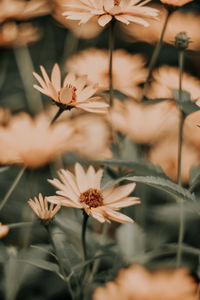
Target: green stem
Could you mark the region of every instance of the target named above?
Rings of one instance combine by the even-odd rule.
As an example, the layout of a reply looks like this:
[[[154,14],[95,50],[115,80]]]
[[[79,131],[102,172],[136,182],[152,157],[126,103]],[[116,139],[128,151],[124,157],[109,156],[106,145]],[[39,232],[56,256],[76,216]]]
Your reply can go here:
[[[179,229],[178,244],[177,255],[176,264],[178,268],[181,265],[182,253],[182,247],[184,235],[184,206],[183,199],[180,200],[179,223]],[[178,185],[182,186],[181,173],[181,167],[182,155],[183,135],[183,129],[185,117],[184,111],[180,111],[181,115],[180,117],[179,130],[178,152],[178,164],[177,179]],[[179,52],[179,100],[181,103],[182,99],[182,80],[184,64],[184,51],[182,50],[180,51]]]
[[[70,283],[68,279],[67,281],[67,278],[64,267],[62,260],[60,257],[60,256],[57,251],[55,243],[52,237],[51,228],[50,230],[50,225],[47,225],[43,224],[48,233],[49,239],[50,242],[53,248],[54,253],[55,253],[58,264],[60,271],[61,274],[63,279],[66,283],[68,288],[68,290],[72,299],[73,300],[75,300],[74,294]]]
[[[83,257],[85,261],[87,258],[87,254],[86,239],[86,232],[87,222],[89,217],[85,212],[84,210],[83,213],[83,221],[82,230],[81,237],[83,252]]]
[[[52,125],[58,118],[63,112],[64,111],[63,108],[59,108],[59,109],[54,117],[51,122],[50,125]]]
[[[12,184],[4,197],[1,203],[0,204],[0,210],[2,210],[2,209],[7,202],[10,196],[16,187],[21,178],[25,171],[26,167],[24,167],[21,169],[20,170]]]
[[[113,58],[114,40],[114,27],[115,21],[113,18],[109,24],[109,95],[110,105],[112,108],[113,100],[113,73],[112,69],[113,65]]]
[[[155,64],[159,55],[163,42],[164,35],[166,30],[169,18],[171,14],[170,11],[167,10],[167,14],[165,20],[162,30],[160,38],[158,43],[155,48],[149,64],[148,69],[148,75],[146,81],[144,85],[143,91],[143,95],[144,97],[146,87],[147,87],[151,78],[153,69],[154,69]]]
[[[27,46],[23,46],[25,47],[14,49],[14,52],[19,72],[23,82],[26,97],[28,104],[28,106],[31,111],[32,112],[36,113],[43,110],[43,105],[40,93],[36,92],[33,88],[33,78],[32,73],[34,70],[32,59]]]

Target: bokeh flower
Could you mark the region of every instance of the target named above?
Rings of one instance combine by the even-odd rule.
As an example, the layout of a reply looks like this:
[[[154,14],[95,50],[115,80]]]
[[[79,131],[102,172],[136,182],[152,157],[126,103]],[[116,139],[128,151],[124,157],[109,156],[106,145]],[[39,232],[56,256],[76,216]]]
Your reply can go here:
[[[113,84],[113,88],[118,90],[126,95],[131,96],[135,98],[139,98],[141,94],[141,88],[138,86],[146,80],[147,73],[147,69],[145,67],[146,62],[143,56],[139,54],[130,54],[124,50],[121,49],[113,51],[113,65],[112,70]],[[66,61],[66,70],[73,73],[80,75],[87,75],[90,83],[93,84],[98,83],[98,90],[101,91],[109,90],[109,53],[107,50],[103,50],[92,48],[83,50],[83,51],[73,56]]]
[[[90,39],[95,37],[99,34],[100,34],[103,29],[96,21],[94,18],[90,19],[87,23],[79,25],[76,20],[71,20],[67,19],[62,15],[63,13],[66,9],[65,5],[68,4],[76,4],[80,1],[78,0],[52,0],[52,4],[53,8],[52,15],[57,21],[65,27],[72,31],[75,36],[82,39]]]
[[[87,76],[76,77],[76,75],[72,73],[67,74],[64,79],[62,87],[61,84],[61,74],[59,66],[55,64],[52,71],[51,76],[51,81],[43,66],[40,66],[43,78],[33,71],[34,76],[40,84],[42,86],[34,85],[34,87],[42,93],[52,98],[55,104],[56,104],[64,110],[68,110],[75,107],[81,109],[85,111],[97,113],[106,113],[109,106],[107,103],[105,103],[101,97],[93,97],[97,90],[97,85],[87,85]]]
[[[92,0],[94,1],[84,0],[86,1],[79,0],[78,3],[68,4],[66,6],[66,11],[62,14],[69,19],[74,20],[79,20],[80,24],[88,22],[91,18],[96,17],[98,22],[100,26],[104,26],[108,23],[114,18],[119,21],[128,24],[131,22],[140,24],[144,26],[148,26],[149,25],[145,18],[145,17],[149,16],[154,18],[158,16],[158,11],[150,7],[143,6],[152,0],[143,1],[137,0],[134,1],[130,0]]]
[[[37,216],[38,216],[38,218],[44,221],[51,221],[60,209],[61,208],[60,204],[57,204],[55,207],[53,203],[50,204],[50,206],[46,198],[47,197],[43,198],[42,194],[40,193],[38,197],[34,197],[34,200],[30,199],[29,199],[28,203],[29,205]]]
[[[92,300],[101,300],[105,299],[114,300],[162,300],[195,300],[196,298],[197,285],[194,280],[186,269],[165,270],[150,272],[143,267],[138,265],[134,265],[128,268],[120,270],[115,280],[106,284],[105,287],[100,287],[96,289],[93,295]]]
[[[3,225],[0,221],[0,239],[7,235],[9,231],[9,227],[7,225]]]
[[[188,3],[194,1],[192,0],[160,0],[161,2],[162,3],[166,5],[168,5],[178,7],[182,6]]]
[[[60,123],[49,126],[49,120],[44,115],[40,115],[35,118],[30,117],[27,113],[21,113],[12,117],[8,125],[4,127],[0,127],[0,138],[1,148],[0,150],[1,156],[0,160],[2,164],[20,164],[29,168],[34,168],[42,166],[50,162],[62,154],[66,152],[72,151],[75,143],[77,143],[76,135],[74,135],[74,129],[68,124]]]
[[[113,220],[120,223],[133,222],[133,220],[124,214],[118,212],[118,209],[140,203],[139,199],[135,197],[127,197],[134,189],[136,185],[135,182],[117,187],[112,186],[105,189],[100,188],[101,179],[104,171],[100,169],[96,172],[93,166],[90,166],[86,172],[79,163],[75,163],[75,175],[67,170],[62,169],[58,172],[60,179],[47,180],[58,189],[55,196],[46,197],[48,201],[55,204],[59,203],[63,206],[83,209],[88,215],[93,217],[102,223],[106,221],[110,223],[109,219]]]

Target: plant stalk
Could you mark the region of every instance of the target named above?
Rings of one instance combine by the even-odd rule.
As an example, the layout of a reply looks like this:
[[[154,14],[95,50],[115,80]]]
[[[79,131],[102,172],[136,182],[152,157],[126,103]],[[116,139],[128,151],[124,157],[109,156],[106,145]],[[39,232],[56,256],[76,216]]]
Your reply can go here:
[[[114,29],[115,21],[113,18],[109,24],[109,95],[110,107],[112,107],[113,103],[113,58],[114,40]]]

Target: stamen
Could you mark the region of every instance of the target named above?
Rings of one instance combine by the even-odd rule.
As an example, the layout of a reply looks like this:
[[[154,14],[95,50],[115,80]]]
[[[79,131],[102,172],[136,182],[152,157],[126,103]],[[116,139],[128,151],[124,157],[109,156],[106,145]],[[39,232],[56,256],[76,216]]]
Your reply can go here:
[[[115,6],[119,6],[121,1],[122,0],[114,0],[114,4]]]
[[[91,188],[86,191],[80,194],[79,201],[82,203],[84,203],[90,207],[94,207],[102,206],[103,204],[103,197],[100,191],[96,189]]]

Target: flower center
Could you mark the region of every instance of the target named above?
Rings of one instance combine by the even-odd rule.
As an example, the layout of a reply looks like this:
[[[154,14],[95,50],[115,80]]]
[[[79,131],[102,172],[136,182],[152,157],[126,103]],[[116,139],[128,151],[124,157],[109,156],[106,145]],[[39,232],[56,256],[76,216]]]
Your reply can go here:
[[[61,89],[58,93],[58,98],[60,103],[64,105],[70,105],[70,103],[75,102],[76,102],[77,94],[76,96],[76,91],[77,89],[73,86],[70,84],[67,85],[67,86]]]
[[[77,89],[73,86],[70,84],[66,86],[71,92],[71,101],[74,102],[76,101],[76,91]]]
[[[96,208],[94,207],[102,206],[103,204],[103,197],[100,191],[97,189],[95,189],[91,188],[86,191],[80,194],[79,201],[82,203],[84,203],[90,207],[90,208],[92,207]]]
[[[122,0],[114,0],[114,6],[119,6],[121,1]]]

